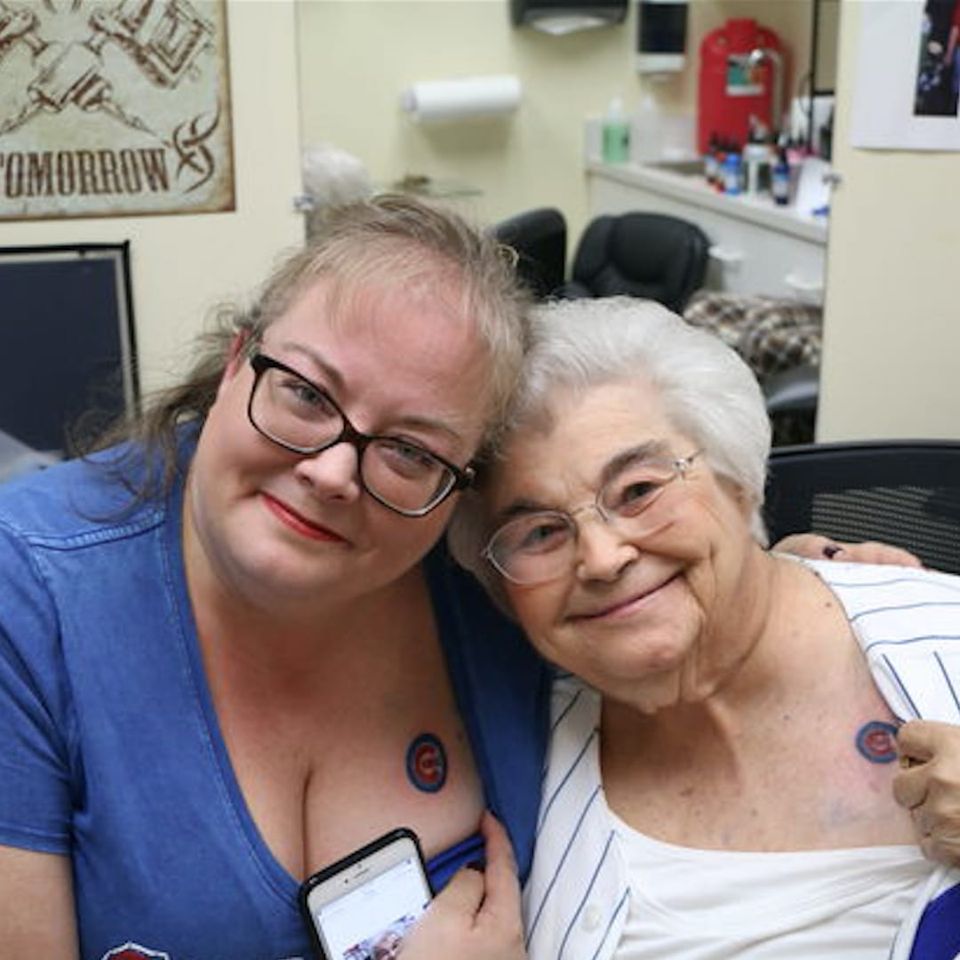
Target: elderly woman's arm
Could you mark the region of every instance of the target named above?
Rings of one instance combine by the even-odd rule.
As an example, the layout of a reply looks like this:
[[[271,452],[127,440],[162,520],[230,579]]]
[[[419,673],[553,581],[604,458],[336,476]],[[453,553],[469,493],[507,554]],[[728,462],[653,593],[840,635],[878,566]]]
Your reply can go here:
[[[808,559],[834,559],[839,561],[875,564],[886,564],[916,567],[921,567],[922,563],[915,555],[904,549],[883,543],[870,541],[856,543],[840,541],[816,534],[790,534],[772,546],[772,550],[783,553],[788,553]]]
[[[482,828],[486,843],[486,867],[483,873],[466,868],[459,871],[432,903],[425,914],[407,936],[400,952],[401,960],[497,960],[525,960],[519,889],[516,868],[506,831],[490,814],[485,814]]]
[[[898,803],[910,811],[919,835],[919,842],[927,858],[960,867],[960,726],[930,721],[911,721],[902,726],[896,739],[903,769],[894,778],[894,795]]]

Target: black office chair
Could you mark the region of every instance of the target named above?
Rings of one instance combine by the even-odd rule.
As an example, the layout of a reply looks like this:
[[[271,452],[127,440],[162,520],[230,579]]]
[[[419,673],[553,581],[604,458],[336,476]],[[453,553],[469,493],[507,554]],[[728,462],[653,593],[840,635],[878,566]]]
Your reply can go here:
[[[517,253],[517,273],[538,299],[544,299],[552,295],[564,283],[566,266],[567,227],[564,215],[557,208],[543,207],[522,212],[495,224],[493,228],[494,233],[501,243],[512,248]]]
[[[789,533],[812,531],[842,540],[879,540],[910,549],[929,567],[960,575],[960,441],[887,441],[813,444],[774,448],[771,454],[765,513],[772,543]]]
[[[652,212],[632,211],[618,215],[600,215],[589,223],[577,246],[569,282],[563,286],[562,295],[571,298],[628,295],[655,300],[680,313],[690,297],[703,283],[708,261],[709,240],[697,225],[677,217]]]

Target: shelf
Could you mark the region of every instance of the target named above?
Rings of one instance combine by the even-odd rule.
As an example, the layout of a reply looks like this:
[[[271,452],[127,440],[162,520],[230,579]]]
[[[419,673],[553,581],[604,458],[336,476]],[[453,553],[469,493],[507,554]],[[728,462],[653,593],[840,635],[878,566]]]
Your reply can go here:
[[[804,215],[789,207],[778,206],[769,197],[730,196],[716,191],[703,176],[677,172],[652,165],[631,164],[613,165],[590,161],[586,166],[589,174],[628,186],[634,186],[659,193],[677,200],[715,211],[725,216],[751,222],[802,239],[825,245],[827,240],[827,224],[825,218]]]

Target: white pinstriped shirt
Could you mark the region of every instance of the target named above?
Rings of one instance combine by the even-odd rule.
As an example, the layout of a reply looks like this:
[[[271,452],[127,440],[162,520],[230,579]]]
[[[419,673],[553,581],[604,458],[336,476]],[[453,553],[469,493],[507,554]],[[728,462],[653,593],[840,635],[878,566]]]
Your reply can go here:
[[[618,944],[630,904],[629,879],[626,864],[602,792],[599,757],[600,695],[569,674],[554,681],[552,727],[532,869],[524,889],[524,915],[530,960],[610,960]],[[875,682],[895,715],[902,720],[918,718],[960,723],[960,577],[906,568],[807,561],[839,598],[870,666]],[[907,960],[924,907],[938,894],[960,882],[960,870],[937,869],[901,928],[889,960]]]

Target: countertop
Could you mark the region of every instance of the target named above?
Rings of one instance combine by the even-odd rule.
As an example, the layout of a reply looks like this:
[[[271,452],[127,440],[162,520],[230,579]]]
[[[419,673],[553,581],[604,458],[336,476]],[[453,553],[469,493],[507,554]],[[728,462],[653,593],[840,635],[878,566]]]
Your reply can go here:
[[[724,215],[754,223],[813,242],[825,244],[827,239],[827,218],[802,214],[792,207],[776,205],[769,196],[726,195],[715,190],[702,174],[677,171],[689,167],[689,164],[607,164],[591,160],[586,167],[588,174],[624,184],[664,194],[677,200],[713,210]]]

